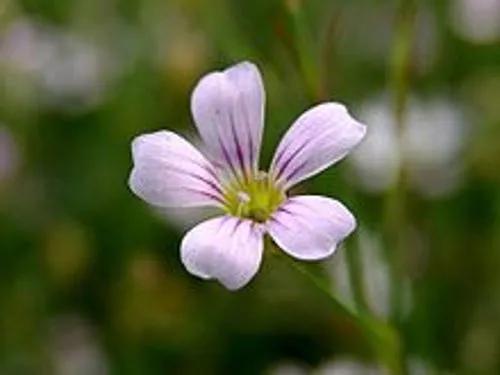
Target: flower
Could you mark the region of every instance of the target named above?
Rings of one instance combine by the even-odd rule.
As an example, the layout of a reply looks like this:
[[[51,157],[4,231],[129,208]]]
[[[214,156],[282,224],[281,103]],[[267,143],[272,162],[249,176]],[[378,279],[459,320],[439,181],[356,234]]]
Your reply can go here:
[[[181,260],[189,272],[203,279],[215,279],[231,290],[239,289],[248,283],[258,270],[262,258],[265,233],[269,234],[278,246],[289,255],[302,260],[318,260],[331,255],[339,243],[355,229],[356,219],[342,203],[326,197],[310,195],[288,197],[286,193],[290,187],[318,173],[344,157],[364,136],[366,127],[352,118],[343,105],[331,102],[317,105],[300,116],[284,136],[276,151],[268,173],[259,170],[258,165],[263,129],[265,94],[259,69],[252,63],[242,62],[223,71],[210,73],[201,79],[195,88],[191,100],[191,108],[195,124],[207,149],[206,157],[182,137],[170,131],[160,131],[139,136],[132,141],[132,150],[134,166],[129,179],[130,190],[151,205],[163,207],[181,206],[185,207],[217,206],[224,214],[198,224],[186,234],[181,244]]]

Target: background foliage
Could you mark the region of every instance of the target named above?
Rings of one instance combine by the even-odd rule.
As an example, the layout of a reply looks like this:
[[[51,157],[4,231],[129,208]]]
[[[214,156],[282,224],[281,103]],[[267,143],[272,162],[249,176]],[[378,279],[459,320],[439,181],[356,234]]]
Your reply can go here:
[[[3,0],[0,4],[0,374],[310,373],[356,374],[383,369],[396,373],[427,374],[495,374],[500,372],[500,109],[500,1],[494,0],[405,1],[163,0]],[[166,127],[195,138],[189,107],[190,93],[200,75],[248,58],[262,69],[268,97],[263,161],[266,166],[280,137],[300,112],[322,100],[343,101],[369,128],[367,140],[355,155],[297,189],[341,198],[356,214],[360,228],[330,260],[305,266],[321,288],[281,259],[267,254],[262,270],[247,288],[235,294],[190,276],[179,262],[178,245],[192,213],[155,213],[127,190],[131,138],[141,133]],[[325,291],[369,319],[363,322],[345,316]]]

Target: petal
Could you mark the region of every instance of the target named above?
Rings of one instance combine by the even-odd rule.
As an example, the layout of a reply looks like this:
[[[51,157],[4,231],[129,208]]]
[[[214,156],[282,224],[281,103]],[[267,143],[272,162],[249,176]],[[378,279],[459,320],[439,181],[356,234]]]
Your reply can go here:
[[[222,191],[213,167],[188,141],[176,134],[168,131],[158,131],[158,132],[142,135],[134,139],[132,143],[132,151],[134,166],[129,179],[129,186],[134,193],[150,204],[162,207],[222,206]]]
[[[354,230],[356,226],[355,218],[343,204],[333,199],[320,196],[297,196],[290,198],[279,207],[268,222],[267,230],[277,245],[290,255],[302,260],[316,260],[330,256],[335,250],[338,244]]]
[[[194,275],[206,279],[214,278],[221,282],[225,287],[231,290],[236,290],[246,285],[257,272],[261,262],[263,249],[263,230],[262,226],[254,222],[230,216],[224,216],[208,220],[196,226],[185,235],[181,245],[181,255],[182,261],[188,271]]]
[[[201,79],[192,94],[191,107],[194,120],[200,134],[205,143],[207,148],[215,163],[231,175],[239,179],[246,178],[251,171],[256,171],[262,137],[265,95],[262,79],[258,67],[248,62],[242,62],[224,71],[211,73]]]
[[[325,169],[342,158],[355,146],[361,141],[365,134],[366,127],[351,117],[345,107],[338,103],[323,103],[307,111],[298,118],[285,135],[279,145],[271,165],[271,173],[277,182],[283,184],[287,188]]]

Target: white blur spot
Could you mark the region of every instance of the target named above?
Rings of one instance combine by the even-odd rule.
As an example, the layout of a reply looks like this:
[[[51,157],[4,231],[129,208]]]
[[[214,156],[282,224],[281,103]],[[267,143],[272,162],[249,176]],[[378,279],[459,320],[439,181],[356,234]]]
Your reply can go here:
[[[84,320],[78,316],[68,315],[55,318],[51,328],[50,347],[54,370],[55,375],[84,375],[88,374],[101,375],[105,375],[109,373],[107,358],[106,357],[92,327]]]
[[[284,361],[273,365],[266,373],[270,375],[306,375],[310,373],[306,368],[295,362],[288,361]]]
[[[454,102],[442,97],[426,99],[409,98],[403,129],[399,133],[396,125],[388,97],[383,95],[362,104],[360,111],[360,119],[369,126],[366,138],[349,159],[361,188],[371,192],[382,192],[392,187],[397,179],[401,168],[406,168],[411,187],[416,191],[427,197],[438,197],[448,194],[460,186],[462,179],[462,153],[465,143],[467,129],[463,111]]]
[[[368,232],[367,228],[360,228],[358,242],[363,273],[363,278],[367,302],[373,312],[379,316],[388,317],[390,312],[390,273],[387,262],[384,257],[383,249],[381,241],[377,234]]]
[[[362,105],[360,113],[360,119],[368,126],[367,133],[364,140],[351,155],[348,160],[352,163],[360,183],[362,187],[369,191],[379,192],[387,189],[395,183],[401,163],[396,131],[393,118],[386,101],[377,99]]]
[[[386,373],[377,367],[375,365],[361,362],[355,359],[347,358],[339,358],[326,363],[319,368],[314,374],[321,375],[383,375]]]
[[[450,375],[452,374],[442,370],[439,371],[435,368],[429,362],[425,361],[422,358],[411,356],[407,359],[408,375],[422,375],[433,374]]]
[[[116,66],[106,49],[102,48],[90,40],[64,29],[35,22],[28,19],[18,19],[7,26],[0,37],[0,66],[7,71],[9,79],[8,85],[15,87],[17,77],[25,82],[28,78],[33,88],[42,89],[43,95],[39,97],[48,104],[59,106],[66,106],[71,105],[84,106],[93,104],[99,100]]]
[[[500,0],[453,0],[450,5],[450,15],[453,28],[457,34],[470,41],[476,43],[486,43],[495,42],[500,39]]]
[[[353,293],[349,276],[348,265],[345,252],[348,250],[343,246],[337,250],[333,256],[325,260],[324,264],[332,279],[333,284],[332,289],[335,296],[344,304],[354,309],[354,300]]]
[[[358,229],[358,248],[362,279],[361,280],[365,298],[369,308],[374,314],[382,318],[389,318],[390,310],[390,299],[391,285],[390,274],[384,252],[382,241],[378,234],[370,231],[366,227],[362,226]],[[355,302],[350,280],[349,267],[346,254],[351,249],[345,248],[341,248],[335,254],[330,261],[326,261],[327,269],[331,275],[334,283],[332,289],[336,297],[343,303],[352,308],[355,308]],[[401,309],[403,314],[406,315],[410,313],[412,308],[412,293],[409,280],[405,279],[401,281],[400,289],[401,293]]]
[[[462,151],[465,144],[466,134],[466,125],[463,112],[453,103],[445,99],[437,98],[426,101],[410,100],[408,114],[402,140],[402,148],[409,171],[410,181],[415,189],[428,197],[437,197],[445,195],[459,187],[462,181]]]

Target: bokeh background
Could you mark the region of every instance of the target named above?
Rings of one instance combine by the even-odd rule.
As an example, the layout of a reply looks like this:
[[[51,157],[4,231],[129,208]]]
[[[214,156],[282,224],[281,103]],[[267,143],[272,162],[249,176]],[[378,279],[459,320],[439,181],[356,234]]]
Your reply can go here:
[[[0,5],[0,374],[378,374],[382,373],[439,374],[500,374],[500,52],[500,0],[399,1],[381,0],[264,0],[242,1],[220,0],[1,0]],[[178,249],[183,232],[200,217],[197,212],[153,210],[128,191],[127,180],[131,167],[130,142],[138,134],[164,128],[177,131],[197,142],[189,110],[190,92],[201,75],[247,59],[261,67],[267,91],[266,125],[262,165],[266,166],[282,134],[303,110],[323,100],[340,100],[370,128],[365,142],[347,159],[296,189],[340,198],[356,213],[360,227],[329,260],[304,266],[316,279],[316,284],[277,257],[268,254],[257,277],[244,289],[232,294],[214,282],[203,282],[189,275],[181,266]],[[332,295],[349,308],[371,318],[367,322],[352,320],[332,303]]]

